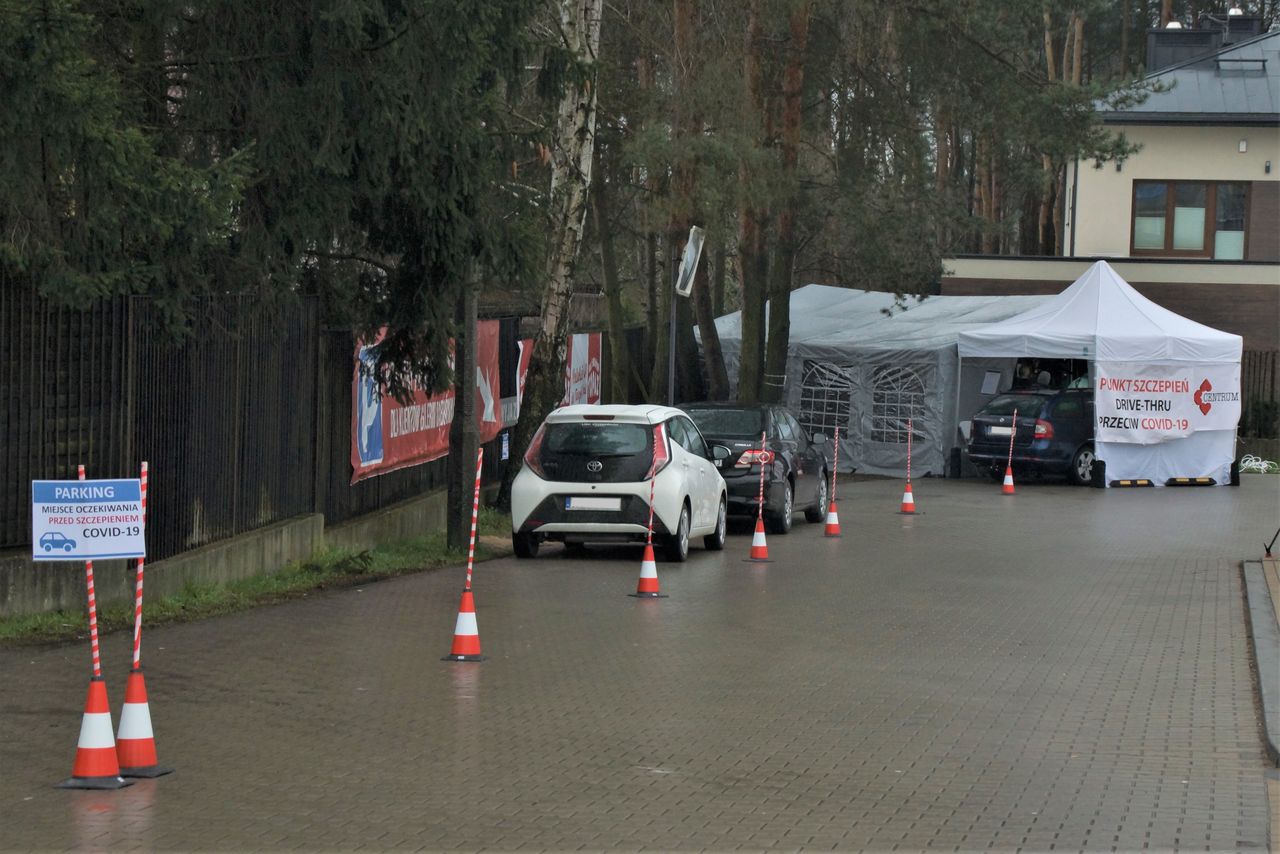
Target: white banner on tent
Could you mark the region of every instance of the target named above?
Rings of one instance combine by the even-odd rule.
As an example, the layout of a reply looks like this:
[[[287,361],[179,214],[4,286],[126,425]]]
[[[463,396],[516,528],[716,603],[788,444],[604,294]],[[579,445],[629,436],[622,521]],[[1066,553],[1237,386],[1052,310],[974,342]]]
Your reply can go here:
[[[1240,417],[1240,366],[1236,364],[1202,365],[1164,365],[1133,363],[1098,362],[1095,392],[1096,437],[1099,442],[1138,444],[1155,444],[1188,436],[1197,431],[1236,429]]]

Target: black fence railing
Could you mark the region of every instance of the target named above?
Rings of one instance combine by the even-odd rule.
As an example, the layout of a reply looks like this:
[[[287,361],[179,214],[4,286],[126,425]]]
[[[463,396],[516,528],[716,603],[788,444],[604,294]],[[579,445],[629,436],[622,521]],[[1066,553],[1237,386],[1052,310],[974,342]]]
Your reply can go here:
[[[198,333],[177,344],[163,332],[151,300],[138,297],[105,299],[82,311],[52,307],[29,290],[0,281],[0,549],[30,544],[30,480],[75,478],[77,464],[85,464],[88,478],[136,477],[140,460],[149,462],[148,551],[153,561],[300,514],[321,511],[329,523],[347,520],[446,485],[447,457],[351,484],[351,395],[354,343],[349,333],[321,331],[316,301],[303,297],[276,313],[243,312],[234,301],[204,306]],[[517,322],[503,321],[502,393],[515,388]],[[501,437],[486,445],[486,481],[502,475]]]

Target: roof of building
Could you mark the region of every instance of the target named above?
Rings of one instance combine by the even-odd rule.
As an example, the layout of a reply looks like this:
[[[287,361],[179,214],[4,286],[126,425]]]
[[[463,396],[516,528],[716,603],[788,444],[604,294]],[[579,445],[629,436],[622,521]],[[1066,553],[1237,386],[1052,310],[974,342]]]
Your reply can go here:
[[[1149,75],[1143,80],[1167,86],[1167,91],[1153,92],[1144,103],[1121,110],[1101,111],[1105,122],[1118,124],[1141,123],[1172,124],[1280,124],[1280,31],[1273,31]]]

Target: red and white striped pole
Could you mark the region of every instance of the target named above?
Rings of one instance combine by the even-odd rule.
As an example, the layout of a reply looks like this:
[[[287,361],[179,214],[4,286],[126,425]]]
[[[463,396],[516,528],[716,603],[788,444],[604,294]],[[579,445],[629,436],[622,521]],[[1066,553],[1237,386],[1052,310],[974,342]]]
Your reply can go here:
[[[93,560],[85,560],[90,634],[93,672],[94,678],[101,678],[101,669],[94,580]],[[84,464],[79,464],[78,469],[78,479],[83,482],[86,478]]]
[[[655,490],[656,476],[650,478],[650,493],[649,502],[648,525],[646,545],[652,546],[652,537],[654,513]]]
[[[1002,486],[1002,494],[1014,494],[1015,490],[1014,486],[1012,468],[1012,457],[1017,425],[1017,409],[1015,408],[1013,414],[1010,435],[1009,453],[1006,470]]]
[[[473,498],[473,509],[471,517],[470,537],[465,590],[470,591],[472,578],[478,518],[478,510],[481,482],[483,451],[482,445],[478,450]]]
[[[907,463],[907,476],[905,489],[901,504],[900,513],[911,515],[915,513],[915,507],[914,498],[911,485],[911,464],[913,437],[913,420],[910,416],[908,420]]]
[[[911,464],[912,448],[913,426],[913,421],[911,417],[909,417],[908,424],[908,441],[907,476],[907,483],[910,484],[911,478]]]
[[[830,502],[833,506],[836,501],[836,486],[838,471],[839,431],[837,424],[834,429],[832,464],[831,493]]]
[[[759,492],[758,497],[758,521],[762,520],[764,503],[764,491],[766,459],[768,455],[766,433],[762,431],[761,442],[761,448],[759,460],[760,464]]]
[[[483,446],[477,452],[476,473],[465,586],[461,596],[452,645],[450,652],[443,660],[450,661],[482,661],[481,648],[473,594],[471,587],[473,571],[483,453]]]
[[[839,441],[839,429],[838,424],[835,428],[833,444],[831,479],[830,490],[830,498],[827,508],[824,531],[824,537],[840,537],[841,533],[836,496]]]
[[[771,455],[767,447],[767,434],[762,431],[758,462],[760,466],[760,476],[758,498],[758,515],[747,562],[769,562],[767,544],[763,519],[763,510],[765,503],[765,492],[764,487],[765,469],[772,461]]]
[[[142,625],[144,570],[145,557],[139,557],[137,561],[135,593],[135,609],[132,668],[136,670],[140,668],[140,644]],[[144,460],[141,464],[141,520],[145,537],[148,483],[148,463]]]

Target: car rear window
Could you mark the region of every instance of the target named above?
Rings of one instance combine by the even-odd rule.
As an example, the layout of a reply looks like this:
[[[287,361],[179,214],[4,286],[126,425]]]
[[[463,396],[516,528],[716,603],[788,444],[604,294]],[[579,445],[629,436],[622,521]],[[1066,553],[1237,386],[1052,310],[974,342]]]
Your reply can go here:
[[[1032,417],[1036,416],[1040,413],[1047,398],[1044,396],[1032,394],[1022,394],[1020,395],[1002,395],[993,399],[983,407],[979,414],[992,415],[1012,415],[1015,409],[1023,416]]]
[[[722,408],[696,410],[686,410],[703,435],[731,438],[750,438],[759,436],[763,428],[763,412],[759,410]]]
[[[626,456],[643,453],[648,450],[651,433],[651,428],[641,424],[585,422],[581,423],[548,423],[544,440],[544,452],[570,456]]]

